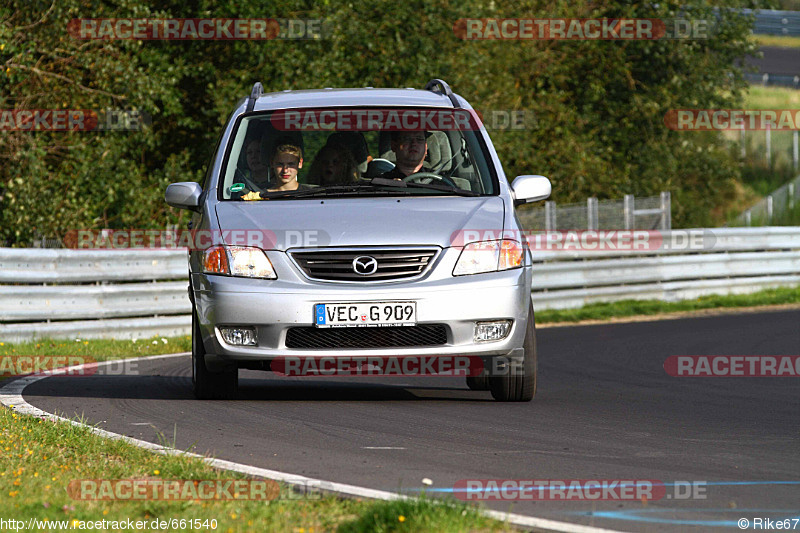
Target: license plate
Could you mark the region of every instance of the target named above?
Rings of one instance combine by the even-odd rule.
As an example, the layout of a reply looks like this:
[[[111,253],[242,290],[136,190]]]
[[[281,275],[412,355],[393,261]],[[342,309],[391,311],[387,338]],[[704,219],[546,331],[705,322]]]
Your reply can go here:
[[[368,303],[339,303],[315,304],[314,310],[315,322],[316,327],[375,327],[398,326],[412,326],[416,324],[416,302],[370,302]]]

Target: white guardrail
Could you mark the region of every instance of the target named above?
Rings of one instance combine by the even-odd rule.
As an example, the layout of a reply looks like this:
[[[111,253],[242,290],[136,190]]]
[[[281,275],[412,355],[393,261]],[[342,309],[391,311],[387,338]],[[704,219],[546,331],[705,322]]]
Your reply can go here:
[[[190,332],[190,307],[187,291],[187,253],[181,250],[111,250],[95,251],[48,249],[18,249],[0,248],[0,341],[17,342],[39,338],[139,338],[186,335]],[[574,308],[590,303],[634,299],[684,300],[710,294],[746,293],[774,287],[800,286],[800,227],[767,227],[763,228],[729,228],[660,232],[654,234],[666,242],[683,241],[687,231],[702,236],[703,249],[681,247],[649,249],[622,252],[618,250],[533,250],[534,265],[533,300],[536,310]]]

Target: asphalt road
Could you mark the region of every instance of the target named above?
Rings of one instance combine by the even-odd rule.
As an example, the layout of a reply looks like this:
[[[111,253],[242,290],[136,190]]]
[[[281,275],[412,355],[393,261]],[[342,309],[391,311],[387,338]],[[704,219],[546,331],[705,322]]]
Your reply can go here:
[[[419,489],[422,478],[433,479],[433,488],[447,494],[457,480],[497,478],[552,480],[586,479],[659,480],[667,484],[667,497],[657,501],[587,501],[491,502],[490,507],[505,511],[629,531],[737,531],[736,519],[800,517],[800,483],[800,467],[800,378],[680,378],[667,376],[662,364],[670,355],[800,355],[800,310],[635,323],[539,329],[540,389],[532,403],[506,404],[493,402],[488,392],[468,391],[460,378],[282,378],[266,373],[240,371],[241,395],[237,401],[195,401],[190,394],[190,358],[184,357],[140,363],[137,376],[50,377],[26,388],[24,398],[36,407],[68,416],[83,415],[104,429],[158,443],[157,431],[176,439],[179,447],[254,466],[389,491]],[[678,499],[671,484],[683,481],[696,484],[698,498]]]
[[[764,73],[786,75],[800,75],[800,49],[795,48],[761,47],[760,51],[764,53],[762,58],[747,57],[747,64],[756,66],[759,73]]]

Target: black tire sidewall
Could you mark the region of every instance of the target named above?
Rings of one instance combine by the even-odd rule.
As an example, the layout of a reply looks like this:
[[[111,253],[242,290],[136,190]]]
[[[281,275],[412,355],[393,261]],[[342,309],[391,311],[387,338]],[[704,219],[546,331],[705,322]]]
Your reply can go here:
[[[535,320],[532,301],[529,305],[529,313],[526,328],[526,334],[523,343],[523,355],[521,376],[516,374],[520,371],[508,367],[506,375],[489,377],[489,387],[492,395],[495,400],[507,402],[530,401],[536,395],[538,367],[535,327]]]

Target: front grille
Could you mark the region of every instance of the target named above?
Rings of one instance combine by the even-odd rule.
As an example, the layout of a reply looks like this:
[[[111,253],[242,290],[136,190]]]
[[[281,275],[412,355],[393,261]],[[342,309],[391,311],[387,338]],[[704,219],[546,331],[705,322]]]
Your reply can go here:
[[[289,253],[308,278],[319,280],[357,282],[386,281],[414,277],[423,273],[436,254],[437,248],[416,248],[414,249],[360,249],[322,250],[295,252]],[[377,269],[374,273],[367,275],[355,273],[353,266],[353,260],[361,256],[373,257],[377,262]]]
[[[338,328],[292,327],[288,330],[286,340],[286,348],[318,349],[361,348],[395,348],[444,345],[447,341],[446,329],[444,325],[438,324],[427,325],[407,326],[398,327]]]

